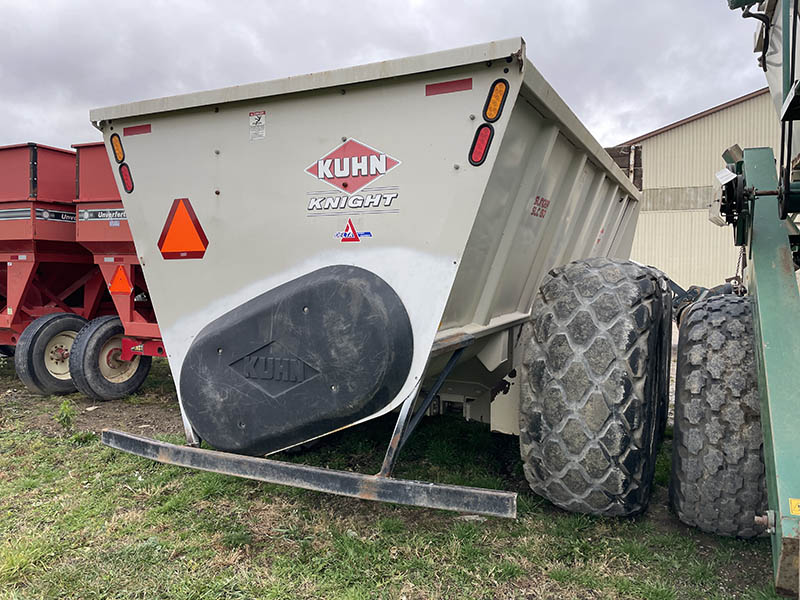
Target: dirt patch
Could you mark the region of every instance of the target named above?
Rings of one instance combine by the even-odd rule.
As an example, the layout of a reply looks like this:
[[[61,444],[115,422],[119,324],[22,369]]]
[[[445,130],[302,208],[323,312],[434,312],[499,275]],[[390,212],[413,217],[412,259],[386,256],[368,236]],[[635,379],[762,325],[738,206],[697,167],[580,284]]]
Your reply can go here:
[[[4,360],[0,367],[0,406],[8,418],[12,416],[25,427],[51,435],[64,434],[64,430],[54,417],[65,398],[74,406],[75,412],[73,431],[88,431],[99,433],[104,429],[116,429],[149,436],[157,434],[181,434],[183,430],[177,398],[166,361],[155,361],[149,380],[138,394],[124,399],[106,402],[93,401],[78,393],[62,396],[41,397],[30,393],[14,374],[13,361]]]

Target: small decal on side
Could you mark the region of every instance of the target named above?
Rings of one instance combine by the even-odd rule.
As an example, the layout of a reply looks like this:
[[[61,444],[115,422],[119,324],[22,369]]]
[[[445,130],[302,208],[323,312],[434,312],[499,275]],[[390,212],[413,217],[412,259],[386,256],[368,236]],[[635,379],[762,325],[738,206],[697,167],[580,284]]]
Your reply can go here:
[[[39,220],[51,221],[68,222],[75,223],[75,213],[70,212],[50,210],[37,208],[36,211],[36,219]]]
[[[605,230],[603,227],[598,234],[598,236],[596,240],[595,245],[599,245],[604,236],[605,232]]]
[[[351,219],[348,219],[344,231],[336,232],[335,237],[339,239],[342,242],[360,242],[362,237],[365,238],[373,238],[372,233],[368,231],[357,231]]]
[[[79,211],[79,221],[109,221],[112,226],[119,226],[119,221],[123,220],[127,220],[125,209],[84,209]],[[112,224],[116,222],[116,225]]]
[[[789,501],[790,510],[790,514],[795,515],[800,515],[800,499],[794,498],[790,498]]]
[[[253,111],[249,112],[249,137],[250,141],[264,139],[266,136],[266,111]]]
[[[547,212],[550,202],[551,201],[540,196],[536,196],[531,212],[531,216],[532,215],[539,218],[543,218],[546,216]]]

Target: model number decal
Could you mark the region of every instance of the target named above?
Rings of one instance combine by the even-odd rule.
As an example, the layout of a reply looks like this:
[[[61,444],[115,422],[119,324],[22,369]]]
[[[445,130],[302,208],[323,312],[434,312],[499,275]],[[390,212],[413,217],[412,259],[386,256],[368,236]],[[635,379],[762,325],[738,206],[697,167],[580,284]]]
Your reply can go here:
[[[531,212],[531,215],[540,218],[545,218],[550,202],[550,200],[540,196],[536,196]]]

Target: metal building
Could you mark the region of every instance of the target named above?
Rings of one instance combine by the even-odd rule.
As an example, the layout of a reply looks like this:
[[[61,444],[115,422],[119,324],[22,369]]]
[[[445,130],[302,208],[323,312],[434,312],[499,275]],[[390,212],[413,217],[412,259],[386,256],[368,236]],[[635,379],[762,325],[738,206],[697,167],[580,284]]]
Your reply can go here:
[[[643,191],[643,201],[631,257],[640,262],[657,266],[683,287],[693,285],[714,286],[734,275],[739,254],[732,242],[732,229],[717,227],[707,220],[708,208],[717,186],[714,174],[725,166],[721,154],[726,148],[737,143],[744,147],[772,147],[778,153],[780,146],[780,128],[768,88],[764,88],[633,139],[607,150]]]

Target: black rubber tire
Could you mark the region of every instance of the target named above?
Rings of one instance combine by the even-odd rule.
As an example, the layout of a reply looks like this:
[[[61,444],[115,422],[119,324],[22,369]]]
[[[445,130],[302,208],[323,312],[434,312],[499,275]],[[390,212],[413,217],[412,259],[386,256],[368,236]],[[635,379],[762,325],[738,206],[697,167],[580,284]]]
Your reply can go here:
[[[754,351],[753,323],[749,299],[733,295],[719,295],[695,303],[684,316],[679,335],[670,504],[681,521],[710,533],[747,538],[763,534],[764,528],[754,524],[754,517],[767,512],[767,498],[758,384]]]
[[[56,335],[66,332],[72,332],[76,335],[87,321],[78,315],[67,313],[53,313],[36,319],[27,326],[20,336],[15,351],[14,359],[16,373],[19,378],[32,393],[41,395],[64,394],[74,392],[76,388],[71,378],[60,379],[52,375],[48,370],[45,363],[45,356],[47,345]]]
[[[657,438],[657,445],[660,446],[665,433],[669,414],[670,396],[669,392],[670,372],[672,356],[673,299],[668,277],[661,271],[648,265],[648,268],[658,280],[658,285],[661,291],[662,313],[662,329],[660,333],[661,345],[657,359],[658,366],[656,372],[659,379],[657,386],[658,391]]]
[[[533,490],[565,510],[609,516],[633,516],[645,511],[649,501],[657,451],[658,389],[663,363],[659,356],[662,345],[663,303],[658,278],[652,271],[633,262],[594,257],[552,270],[543,282],[535,302],[531,322],[525,325],[522,333],[527,336],[522,364],[520,419],[520,445],[525,474]]]
[[[15,346],[7,345],[0,345],[0,354],[1,354],[6,357],[14,357],[15,351]]]
[[[133,365],[134,372],[126,379],[118,382],[108,379],[102,372],[100,368],[101,350],[111,339],[124,333],[124,328],[119,318],[115,316],[104,316],[92,320],[78,333],[70,357],[70,369],[77,389],[88,397],[98,401],[107,401],[121,398],[134,393],[140,388],[150,371],[152,359],[148,356],[138,356],[133,359],[137,364]]]

